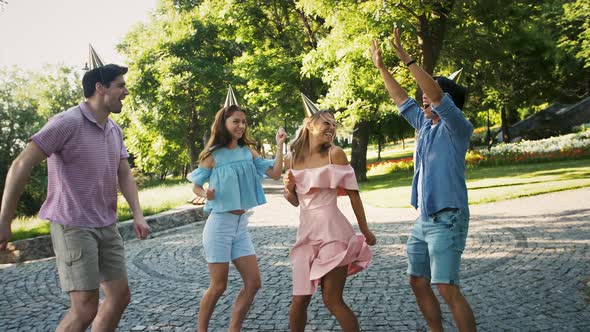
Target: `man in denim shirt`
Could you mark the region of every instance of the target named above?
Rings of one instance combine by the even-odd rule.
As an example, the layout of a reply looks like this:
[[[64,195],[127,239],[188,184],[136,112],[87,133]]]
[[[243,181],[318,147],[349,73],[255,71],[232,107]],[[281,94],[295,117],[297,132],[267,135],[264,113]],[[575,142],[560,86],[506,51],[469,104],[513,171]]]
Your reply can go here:
[[[465,156],[474,127],[463,115],[461,109],[465,100],[466,90],[450,80],[442,77],[434,79],[421,68],[416,63],[405,51],[401,43],[399,30],[395,28],[394,48],[397,55],[407,66],[416,81],[424,93],[423,99],[424,109],[420,109],[415,100],[409,98],[406,92],[386,69],[381,57],[378,42],[374,40],[371,50],[373,62],[379,70],[389,94],[396,103],[401,114],[418,132],[418,139],[414,157],[415,169],[412,186],[411,204],[420,212],[407,243],[410,283],[418,304],[432,332],[442,330],[441,310],[437,299],[431,288],[431,284],[436,284],[438,291],[450,308],[457,327],[460,331],[476,331],[476,324],[472,310],[458,287],[461,255],[465,247],[469,218],[469,213],[465,175]]]

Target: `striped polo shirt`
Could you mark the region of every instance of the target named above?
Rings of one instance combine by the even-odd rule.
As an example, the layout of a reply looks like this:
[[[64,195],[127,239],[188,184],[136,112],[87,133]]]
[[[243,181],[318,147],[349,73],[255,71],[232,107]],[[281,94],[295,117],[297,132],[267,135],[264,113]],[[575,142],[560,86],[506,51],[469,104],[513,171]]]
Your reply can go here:
[[[87,103],[83,102],[78,105],[52,117],[46,125],[31,138],[47,156],[48,178],[48,186],[47,197],[39,213],[40,218],[66,225],[86,227],[103,227],[111,225],[117,221],[117,177],[120,160],[129,157],[124,143],[122,129],[109,117],[104,127],[96,121]]]

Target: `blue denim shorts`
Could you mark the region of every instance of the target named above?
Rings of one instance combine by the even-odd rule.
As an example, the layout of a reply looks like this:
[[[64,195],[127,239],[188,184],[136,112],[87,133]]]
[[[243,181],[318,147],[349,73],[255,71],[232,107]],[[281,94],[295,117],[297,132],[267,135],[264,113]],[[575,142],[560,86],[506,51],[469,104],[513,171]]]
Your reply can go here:
[[[432,284],[445,284],[458,285],[461,256],[464,250],[468,231],[469,217],[468,213],[459,210],[438,212],[424,220],[418,218],[412,229],[411,234],[407,242],[408,268],[407,273],[413,276],[429,278]]]
[[[247,228],[249,213],[245,213],[241,215],[237,215],[227,212],[218,213],[211,212],[206,222],[202,236],[202,240],[206,261],[209,263],[222,263],[229,262],[244,256],[255,255],[254,248]]]

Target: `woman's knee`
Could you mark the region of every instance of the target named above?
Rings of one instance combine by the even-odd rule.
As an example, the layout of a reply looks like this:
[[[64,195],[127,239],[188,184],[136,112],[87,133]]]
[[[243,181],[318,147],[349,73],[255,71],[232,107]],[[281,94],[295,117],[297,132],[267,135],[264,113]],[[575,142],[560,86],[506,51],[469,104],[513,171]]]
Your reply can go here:
[[[328,309],[335,308],[339,306],[345,305],[344,301],[341,295],[342,294],[333,294],[329,292],[323,292],[322,296],[323,298],[323,302]]]
[[[294,295],[292,299],[292,305],[296,306],[297,307],[302,307],[306,308],[309,304],[311,300],[311,296],[305,295]]]
[[[261,287],[261,283],[260,279],[245,283],[245,289],[251,292],[252,292],[256,293]]]
[[[227,281],[223,282],[221,281],[217,281],[219,282],[212,282],[209,287],[209,291],[213,293],[215,296],[219,296],[223,295],[223,294],[227,288]]]

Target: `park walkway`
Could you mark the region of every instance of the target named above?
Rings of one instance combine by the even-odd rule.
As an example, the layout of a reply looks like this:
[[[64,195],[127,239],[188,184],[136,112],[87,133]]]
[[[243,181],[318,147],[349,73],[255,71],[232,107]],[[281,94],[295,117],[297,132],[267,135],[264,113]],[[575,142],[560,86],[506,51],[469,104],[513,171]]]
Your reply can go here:
[[[462,288],[473,307],[480,331],[590,331],[590,305],[581,288],[584,279],[590,275],[590,188],[585,188],[507,201],[473,206],[469,237],[462,268]],[[132,296],[132,301],[121,322],[119,331],[195,331],[198,301],[206,288],[208,280],[207,266],[202,256],[201,237],[203,222],[155,234],[147,241],[132,240],[126,243]],[[369,269],[349,278],[345,292],[346,300],[358,315],[364,331],[426,331],[426,325],[419,312],[407,282],[405,244],[415,213],[410,209],[385,209],[366,207],[369,222],[379,242],[373,249],[374,259]],[[290,268],[288,260],[289,249],[294,240],[297,222],[297,210],[286,203],[280,195],[280,182],[267,182],[269,204],[256,208],[251,220],[251,232],[259,258],[263,284],[244,326],[245,331],[288,331],[288,315],[290,300]],[[24,264],[0,266],[0,331],[52,331],[68,306],[68,298],[59,291],[54,259],[48,259]],[[212,331],[226,331],[232,302],[240,286],[238,272],[232,268],[227,292],[218,305],[212,320]],[[322,304],[321,296],[318,292],[310,305],[308,331],[339,331],[338,325]],[[446,331],[455,331],[448,309],[443,306]],[[345,198],[339,203],[351,220],[353,215]]]

